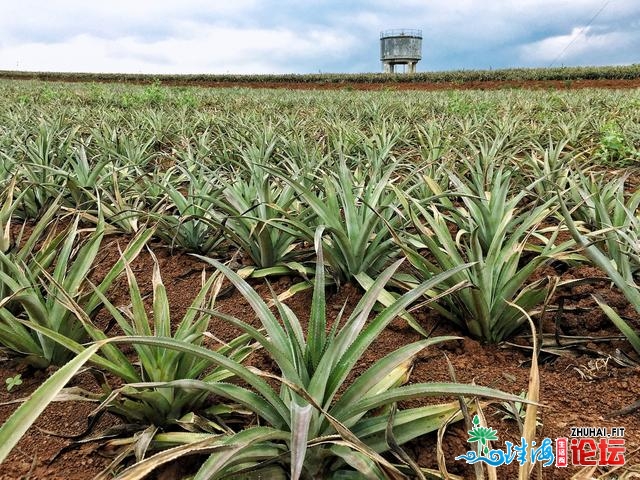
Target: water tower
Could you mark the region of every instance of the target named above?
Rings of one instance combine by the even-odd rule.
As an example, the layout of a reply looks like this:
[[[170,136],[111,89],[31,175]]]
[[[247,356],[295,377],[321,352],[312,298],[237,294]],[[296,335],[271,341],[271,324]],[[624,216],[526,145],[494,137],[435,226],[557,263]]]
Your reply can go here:
[[[380,32],[380,57],[383,64],[385,73],[395,73],[395,65],[407,65],[406,73],[415,73],[417,62],[421,59],[422,49],[422,31],[414,29],[394,29]]]

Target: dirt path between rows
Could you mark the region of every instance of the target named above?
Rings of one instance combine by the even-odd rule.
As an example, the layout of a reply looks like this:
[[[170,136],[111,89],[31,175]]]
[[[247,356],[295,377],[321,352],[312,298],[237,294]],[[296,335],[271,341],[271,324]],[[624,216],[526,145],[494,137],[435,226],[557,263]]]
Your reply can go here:
[[[563,90],[569,90],[591,88],[614,89],[632,89],[640,87],[640,78],[633,79],[593,79],[571,80],[521,80],[446,82],[405,81],[371,82],[335,81],[331,80],[302,82],[292,81],[233,81],[162,79],[161,85],[170,86],[220,88],[254,88],[304,90],[361,90],[365,91],[398,90],[432,91],[453,90],[496,90],[500,89]],[[4,73],[0,78],[15,80],[36,80],[56,82],[88,83],[86,82],[109,83],[149,84],[152,80],[95,78],[76,77],[56,74],[41,74],[32,77],[18,74]]]

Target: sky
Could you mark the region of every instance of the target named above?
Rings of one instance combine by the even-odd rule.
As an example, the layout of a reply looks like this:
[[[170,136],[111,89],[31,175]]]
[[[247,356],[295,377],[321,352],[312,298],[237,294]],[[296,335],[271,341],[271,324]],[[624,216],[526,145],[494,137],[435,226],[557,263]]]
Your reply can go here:
[[[381,30],[400,28],[422,29],[423,34],[422,59],[418,64],[417,71],[596,65],[618,65],[640,63],[640,0],[298,0],[108,0],[100,2],[88,0],[0,0],[0,70],[58,71],[132,73],[209,73],[214,74],[349,73],[382,71],[379,56],[379,35]]]

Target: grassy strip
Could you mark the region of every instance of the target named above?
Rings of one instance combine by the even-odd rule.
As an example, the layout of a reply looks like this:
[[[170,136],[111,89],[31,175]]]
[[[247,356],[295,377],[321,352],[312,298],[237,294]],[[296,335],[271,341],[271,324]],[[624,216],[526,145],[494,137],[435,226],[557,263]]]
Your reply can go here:
[[[424,72],[411,75],[374,73],[355,73],[351,74],[333,73],[307,74],[262,74],[258,75],[234,74],[189,74],[181,75],[105,73],[0,71],[0,78],[11,79],[32,79],[52,81],[107,82],[142,83],[165,82],[187,84],[210,83],[306,83],[329,84],[354,83],[372,84],[387,83],[459,83],[493,81],[562,81],[585,80],[628,80],[640,78],[640,64],[624,66],[603,66],[540,68],[520,68],[489,70],[467,70]]]

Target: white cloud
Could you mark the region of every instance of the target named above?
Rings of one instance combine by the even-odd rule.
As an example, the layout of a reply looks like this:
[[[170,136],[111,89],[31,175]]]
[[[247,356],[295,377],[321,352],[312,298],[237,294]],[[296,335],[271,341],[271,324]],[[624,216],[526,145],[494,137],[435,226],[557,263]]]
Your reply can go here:
[[[148,42],[129,36],[111,40],[89,35],[79,35],[63,42],[51,43],[26,43],[2,48],[0,58],[0,69],[47,70],[101,72],[188,73],[285,73],[296,70],[296,61],[301,63],[322,57],[334,57],[342,55],[354,40],[351,36],[339,35],[330,31],[313,30],[301,33],[284,29],[270,30],[203,27],[195,23],[186,22],[182,24],[185,33],[183,37],[169,38]]]

